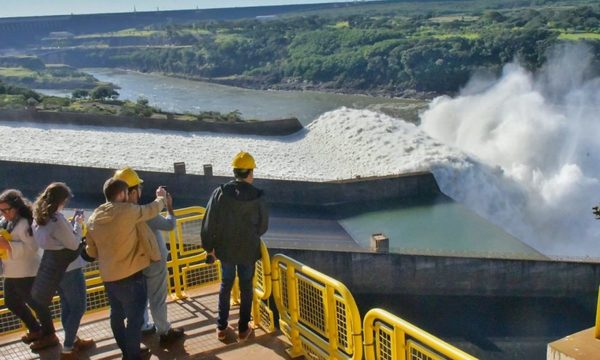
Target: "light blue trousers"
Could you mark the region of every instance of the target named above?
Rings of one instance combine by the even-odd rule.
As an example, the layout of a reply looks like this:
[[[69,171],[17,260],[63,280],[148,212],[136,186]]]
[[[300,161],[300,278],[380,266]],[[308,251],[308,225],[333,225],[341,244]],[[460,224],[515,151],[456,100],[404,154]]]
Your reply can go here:
[[[168,294],[167,281],[167,270],[166,261],[163,259],[156,262],[152,262],[143,272],[146,282],[149,307],[151,312],[154,324],[159,335],[164,334],[170,329],[171,325],[167,319],[167,298]],[[144,327],[148,326],[148,307],[146,307],[144,314]]]

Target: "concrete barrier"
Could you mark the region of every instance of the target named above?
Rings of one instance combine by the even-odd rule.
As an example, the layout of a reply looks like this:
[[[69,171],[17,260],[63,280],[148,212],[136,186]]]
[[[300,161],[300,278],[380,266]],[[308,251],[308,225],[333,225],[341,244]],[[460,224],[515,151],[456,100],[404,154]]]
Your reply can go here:
[[[271,254],[282,253],[341,281],[355,294],[379,294],[387,296],[402,295],[432,296],[436,295],[444,296],[539,297],[563,297],[595,300],[600,279],[600,263],[552,261],[492,259],[440,256],[432,256],[397,254],[381,254],[365,252],[345,252],[268,248]]]
[[[441,193],[431,173],[418,173],[405,175],[326,182],[290,181],[286,180],[256,179],[254,184],[266,192],[268,201],[273,204],[279,204],[297,207],[306,206],[325,206],[356,202],[375,201],[389,199],[436,196]],[[109,169],[35,163],[0,161],[0,189],[11,187],[18,188],[30,197],[36,196],[48,183],[55,181],[62,181],[67,183],[78,198],[88,202],[97,203],[103,201],[102,188],[103,182],[113,174],[114,169]],[[215,187],[231,180],[231,177],[194,175],[190,174],[182,175],[178,174],[147,171],[139,171],[139,175],[144,179],[146,191],[142,200],[149,201],[155,188],[160,185],[167,185],[178,206],[205,205]]]
[[[278,136],[292,134],[304,128],[297,118],[239,123],[215,122],[210,122],[198,120],[187,121],[157,118],[144,118],[110,115],[104,115],[68,112],[59,112],[28,110],[0,110],[0,121],[7,121],[22,122],[26,121],[47,124],[63,124],[94,126],[168,130],[183,131],[205,131],[221,133],[232,133],[248,135],[255,135]]]

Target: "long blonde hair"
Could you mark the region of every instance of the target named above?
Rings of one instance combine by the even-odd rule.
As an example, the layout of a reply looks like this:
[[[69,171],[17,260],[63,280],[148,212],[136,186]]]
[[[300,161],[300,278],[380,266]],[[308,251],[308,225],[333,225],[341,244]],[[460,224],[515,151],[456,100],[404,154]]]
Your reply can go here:
[[[45,190],[38,196],[33,205],[33,217],[38,225],[46,225],[51,218],[56,214],[60,205],[66,200],[73,196],[69,187],[64,182],[54,182],[47,186]]]

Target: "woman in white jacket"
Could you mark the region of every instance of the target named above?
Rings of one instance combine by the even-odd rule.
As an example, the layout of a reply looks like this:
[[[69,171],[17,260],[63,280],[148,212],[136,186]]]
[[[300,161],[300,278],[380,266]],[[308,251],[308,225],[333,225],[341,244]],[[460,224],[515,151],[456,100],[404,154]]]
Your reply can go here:
[[[8,254],[2,259],[2,268],[4,279],[4,298],[7,308],[21,320],[29,331],[21,338],[24,343],[28,344],[41,338],[41,326],[30,309],[32,305],[31,289],[40,264],[41,252],[33,236],[31,227],[32,221],[32,211],[30,202],[24,197],[20,191],[13,189],[8,189],[0,194],[0,228],[7,230],[10,234],[11,242],[0,235],[0,248]]]
[[[71,224],[61,212],[73,194],[67,185],[61,182],[50,183],[38,197],[33,206],[34,222],[32,226],[36,243],[45,251],[32,292],[34,300],[38,302],[44,313],[50,306],[52,297],[57,290],[60,296],[61,310],[61,321],[65,334],[63,348],[61,354],[61,360],[77,359],[77,351],[92,346],[95,342],[90,339],[80,339],[77,334],[81,319],[86,309],[86,288],[84,275],[82,269],[86,262],[78,255],[81,248],[83,216],[82,212],[75,215]],[[42,338],[31,345],[32,349],[50,346],[54,342],[51,334],[45,343]]]

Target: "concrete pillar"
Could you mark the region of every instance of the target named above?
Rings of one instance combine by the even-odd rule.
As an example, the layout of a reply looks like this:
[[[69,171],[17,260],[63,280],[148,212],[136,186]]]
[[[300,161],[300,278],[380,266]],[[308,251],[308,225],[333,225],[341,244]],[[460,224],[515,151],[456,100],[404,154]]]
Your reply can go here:
[[[547,349],[547,360],[587,360],[600,359],[600,341],[594,337],[595,328],[591,328],[574,334],[548,344]]]
[[[203,166],[204,176],[213,176],[213,173],[212,164],[204,164]]]
[[[389,239],[385,234],[381,233],[376,233],[371,235],[371,250],[378,253],[388,253],[389,251]]]
[[[175,162],[174,165],[174,173],[178,175],[185,175],[186,173],[185,162]]]

